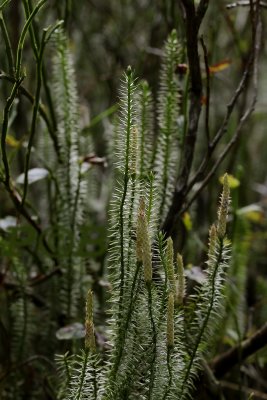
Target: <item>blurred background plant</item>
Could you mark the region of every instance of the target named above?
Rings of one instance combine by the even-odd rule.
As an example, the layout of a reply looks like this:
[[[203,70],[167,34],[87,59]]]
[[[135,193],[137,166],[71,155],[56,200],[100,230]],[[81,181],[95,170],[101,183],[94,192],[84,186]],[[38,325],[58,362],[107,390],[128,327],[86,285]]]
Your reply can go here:
[[[154,99],[160,87],[159,69],[163,56],[163,44],[173,28],[177,29],[180,45],[180,59],[174,72],[179,87],[178,100],[181,111],[175,127],[184,133],[180,139],[181,156],[180,175],[175,177],[177,194],[169,205],[170,211],[162,226],[167,235],[172,234],[175,249],[183,252],[189,286],[199,285],[203,277],[207,233],[216,211],[219,179],[225,171],[232,175],[232,208],[229,237],[233,242],[232,264],[226,294],[226,322],[220,331],[221,339],[212,356],[218,356],[228,348],[242,348],[242,340],[252,336],[265,323],[267,314],[266,281],[266,207],[267,185],[265,158],[267,143],[265,132],[266,120],[266,45],[265,41],[266,3],[257,1],[237,2],[231,5],[228,1],[194,1],[196,7],[209,6],[199,18],[198,46],[199,60],[189,51],[195,44],[190,23],[191,1],[156,0],[64,1],[2,0],[0,7],[1,40],[0,45],[0,68],[2,124],[1,144],[0,275],[1,292],[0,349],[0,392],[3,399],[55,398],[51,370],[55,370],[54,353],[78,352],[84,336],[84,299],[89,287],[95,292],[95,320],[97,341],[100,349],[105,349],[106,302],[109,285],[106,272],[108,237],[108,211],[115,172],[112,165],[117,119],[119,81],[128,65],[132,65],[136,75],[148,82]],[[222,385],[225,398],[248,398],[252,387],[256,398],[264,398],[267,356],[264,349],[244,361],[241,349],[236,368],[224,371]],[[198,127],[192,128],[194,95],[201,110]],[[228,110],[231,114],[226,126],[222,129]],[[197,87],[196,75],[202,82],[202,89]],[[65,33],[58,39],[60,25]],[[155,127],[157,116],[149,122]],[[195,148],[190,140],[195,135]],[[199,65],[199,73],[191,65]],[[254,108],[255,93],[258,101]],[[263,344],[267,342],[265,333]]]

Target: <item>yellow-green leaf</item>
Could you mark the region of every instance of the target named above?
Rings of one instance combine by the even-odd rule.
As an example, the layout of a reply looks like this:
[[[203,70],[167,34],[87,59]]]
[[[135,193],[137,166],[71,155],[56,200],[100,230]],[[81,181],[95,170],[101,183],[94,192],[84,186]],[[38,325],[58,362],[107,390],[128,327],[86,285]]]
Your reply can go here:
[[[240,186],[240,181],[232,175],[228,174],[227,176],[228,178],[228,182],[230,189],[234,189]],[[224,175],[222,175],[219,179],[220,183],[223,184]]]
[[[241,208],[237,211],[237,215],[241,216],[251,222],[257,223],[261,223],[264,219],[264,212],[261,206],[260,206],[256,204],[252,204],[245,207]]]
[[[183,222],[185,227],[188,232],[192,230],[192,220],[190,214],[187,212],[185,212],[182,217]]]
[[[6,142],[10,147],[17,148],[20,146],[20,141],[17,140],[12,136],[8,134],[7,134],[6,138]]]

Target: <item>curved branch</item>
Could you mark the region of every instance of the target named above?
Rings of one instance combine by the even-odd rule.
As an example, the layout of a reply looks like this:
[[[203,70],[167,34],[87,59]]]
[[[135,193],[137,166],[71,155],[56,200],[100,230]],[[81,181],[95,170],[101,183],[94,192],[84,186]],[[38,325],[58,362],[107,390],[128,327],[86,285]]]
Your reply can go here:
[[[190,91],[190,104],[188,121],[189,121],[183,149],[179,175],[176,184],[175,192],[173,198],[172,204],[164,224],[163,229],[167,234],[171,234],[175,226],[174,217],[180,209],[184,198],[184,193],[186,189],[188,180],[192,165],[198,129],[198,125],[201,111],[202,81],[200,63],[200,59],[198,51],[198,35],[200,26],[203,19],[208,8],[209,0],[201,0],[197,9],[196,9],[193,0],[181,0],[185,13],[185,20],[188,62],[189,66],[189,72],[191,84]]]
[[[232,348],[214,359],[211,364],[211,367],[214,372],[214,374],[217,378],[221,378],[223,376],[231,369],[235,366],[267,345],[267,323],[249,338],[245,340],[238,345]]]

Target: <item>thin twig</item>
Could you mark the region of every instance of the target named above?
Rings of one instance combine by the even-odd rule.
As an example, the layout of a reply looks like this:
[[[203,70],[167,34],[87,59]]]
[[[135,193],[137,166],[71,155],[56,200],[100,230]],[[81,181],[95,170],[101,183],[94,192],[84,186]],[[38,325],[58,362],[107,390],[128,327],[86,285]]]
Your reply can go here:
[[[239,6],[250,6],[250,1],[248,0],[239,1],[226,5],[226,8],[229,9],[235,8]],[[259,4],[259,6],[263,8],[267,8],[267,3],[263,1],[260,1]],[[252,4],[257,4],[257,0]]]
[[[223,376],[236,365],[255,353],[267,345],[267,323],[265,323],[260,329],[249,338],[240,343],[224,353],[216,357],[211,363],[211,367],[214,372],[214,375],[218,378]]]
[[[164,227],[167,233],[171,232],[169,227],[174,225],[177,219],[178,215],[182,214],[192,203],[207,184],[214,174],[219,166],[238,139],[241,133],[244,123],[248,118],[254,109],[256,101],[258,68],[259,51],[261,39],[261,23],[258,17],[256,25],[252,23],[253,46],[250,57],[237,89],[227,107],[226,115],[220,128],[212,141],[209,145],[205,156],[201,164],[196,173],[187,186],[188,187],[177,187],[174,196],[174,200],[169,213],[171,225],[169,226],[165,223]],[[237,127],[235,134],[232,139],[225,148],[221,155],[207,176],[205,177],[197,191],[189,201],[182,207],[183,202],[195,183],[199,181],[203,176],[209,164],[212,155],[217,145],[225,133],[231,116],[233,111],[240,96],[248,85],[251,72],[252,69],[253,75],[253,87],[254,94],[250,105],[241,118]]]
[[[14,73],[14,58],[13,54],[10,40],[9,35],[7,29],[2,11],[0,9],[0,26],[5,44],[7,57],[9,69],[9,73],[12,74]]]
[[[186,191],[185,196],[187,195],[197,181],[202,178],[209,164],[211,157],[217,146],[220,141],[226,132],[229,122],[238,100],[248,84],[253,60],[253,55],[251,54],[241,79],[238,86],[231,99],[227,106],[227,110],[223,121],[220,127],[212,141],[210,142],[206,153],[200,165],[195,174],[189,183]]]
[[[202,21],[205,15],[209,5],[209,0],[200,0],[197,10],[196,15],[198,23],[198,28],[199,28]]]
[[[210,73],[208,59],[208,55],[207,48],[204,41],[203,36],[200,40],[202,47],[204,55],[205,68],[206,74],[206,103],[205,122],[205,126],[207,141],[208,145],[210,143],[210,139],[209,120],[210,100]]]
[[[46,111],[45,107],[40,101],[38,111],[40,115],[45,123],[51,138],[53,142],[55,151],[58,156],[59,156],[59,149],[58,140],[55,132],[56,132],[52,126]],[[19,94],[20,93],[28,99],[32,105],[34,104],[35,100],[34,96],[25,88],[21,85],[18,90]],[[9,81],[9,82],[14,84],[17,80],[15,78],[9,75],[4,72],[0,72],[0,79],[3,79]]]
[[[198,189],[192,197],[186,204],[182,209],[181,213],[185,212],[197,197],[213,176],[220,165],[241,135],[244,124],[254,110],[257,99],[258,83],[258,65],[262,32],[262,25],[258,9],[256,13],[255,29],[253,31],[254,41],[253,51],[250,58],[249,65],[252,64],[252,69],[253,77],[252,81],[253,87],[253,94],[252,99],[248,107],[241,118],[239,122],[234,135],[230,141],[225,147],[220,156],[215,163],[210,171],[205,178],[201,183]],[[212,143],[211,148],[214,149],[214,143],[218,143],[223,133],[221,127]],[[236,92],[229,106],[228,104],[228,109],[226,117],[229,115],[229,109],[232,109],[234,103],[234,99],[237,93]],[[244,75],[239,85],[238,92],[241,92],[242,81],[244,81]],[[189,186],[190,190],[192,186],[192,182],[195,182],[196,177],[195,176]],[[248,68],[245,72],[246,75],[250,73]],[[200,173],[200,168],[199,170],[196,175]],[[227,121],[227,125],[229,121],[230,116]],[[188,188],[187,194],[189,190]]]
[[[9,114],[11,110],[14,101],[17,95],[17,92],[24,79],[24,75],[17,80],[16,79],[11,92],[11,93],[8,99],[4,108],[4,112],[2,128],[1,145],[2,159],[4,166],[5,176],[4,180],[5,184],[9,186],[10,182],[10,175],[9,166],[6,149],[6,139],[8,128]]]
[[[35,135],[37,123],[37,119],[40,100],[41,91],[42,83],[42,65],[43,57],[45,46],[45,38],[46,32],[43,33],[41,44],[39,50],[38,48],[38,53],[36,61],[36,72],[37,80],[36,85],[35,100],[33,106],[33,112],[30,133],[26,155],[24,171],[24,183],[22,201],[22,205],[23,205],[27,196],[28,182],[28,173],[29,169],[31,152]]]
[[[33,287],[43,283],[49,280],[50,279],[55,275],[61,275],[62,273],[61,269],[58,267],[56,267],[48,273],[44,275],[39,276],[36,278],[32,279],[29,283],[30,286]]]
[[[51,256],[56,266],[57,264],[57,260],[54,255],[54,253],[51,248],[46,239],[42,230],[40,226],[31,216],[28,212],[24,205],[22,205],[21,201],[21,197],[18,192],[14,188],[10,186],[10,182],[5,181],[1,183],[3,183],[15,207],[19,214],[21,214],[28,222],[34,229],[41,238],[44,247]]]
[[[179,210],[183,201],[183,194],[186,188],[193,161],[199,121],[201,110],[202,88],[202,81],[199,55],[198,50],[198,35],[200,26],[208,7],[209,1],[207,0],[201,0],[196,10],[193,0],[180,0],[185,12],[185,23],[187,43],[187,52],[189,68],[190,84],[190,104],[187,130],[183,146],[180,169],[179,175],[175,185],[175,191],[169,212],[163,226],[163,230],[168,234],[172,233],[173,228],[175,225],[174,218]]]
[[[36,361],[42,361],[48,364],[52,370],[55,370],[55,366],[53,362],[51,361],[46,357],[42,355],[35,355],[31,357],[20,363],[11,365],[8,370],[3,373],[0,377],[0,382],[4,380],[13,372],[23,367]]]
[[[240,393],[240,391],[246,394],[251,395],[253,394],[253,399],[257,399],[256,398],[260,399],[267,400],[267,394],[263,394],[265,393],[259,391],[252,388],[246,388],[244,387],[240,388],[240,385],[232,383],[232,382],[221,381],[220,383],[222,387],[228,389],[236,391]]]

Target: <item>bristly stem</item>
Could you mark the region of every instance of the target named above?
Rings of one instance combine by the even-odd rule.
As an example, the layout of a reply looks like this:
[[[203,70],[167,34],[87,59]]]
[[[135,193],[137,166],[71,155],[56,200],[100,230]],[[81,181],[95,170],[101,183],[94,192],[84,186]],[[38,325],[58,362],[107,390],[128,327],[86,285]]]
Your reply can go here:
[[[82,397],[82,390],[83,390],[86,373],[86,369],[89,356],[90,353],[88,349],[86,349],[84,353],[84,356],[82,364],[82,368],[81,375],[79,381],[80,381],[79,383],[78,392],[76,396],[75,395],[75,400],[80,400]]]
[[[215,282],[217,275],[218,269],[222,261],[223,245],[223,239],[219,240],[219,245],[220,245],[218,254],[211,279],[211,288],[210,297],[208,303],[208,308],[203,322],[199,330],[192,353],[190,355],[190,360],[187,368],[185,374],[183,381],[180,395],[182,400],[183,399],[185,389],[187,381],[190,375],[192,366],[197,354],[199,347],[207,326],[214,305],[215,287]]]
[[[130,146],[130,139],[132,124],[132,89],[133,83],[132,72],[129,68],[126,75],[127,85],[127,102],[126,137],[125,162],[124,169],[123,174],[124,172],[123,191],[120,206],[119,216],[120,236],[120,279],[119,286],[120,290],[119,297],[119,314],[121,314],[123,303],[125,273],[124,252],[125,241],[124,232],[124,209],[128,187],[129,177],[129,168]],[[119,326],[120,322],[121,315],[119,315]]]
[[[156,359],[157,355],[157,333],[156,326],[153,314],[152,295],[152,282],[146,282],[146,285],[148,293],[148,304],[149,316],[151,324],[152,332],[152,354],[151,365],[150,376],[149,387],[148,400],[152,399],[155,376]]]
[[[139,272],[142,265],[142,263],[137,261],[135,273],[132,284],[131,288],[130,299],[130,303],[128,309],[128,310],[125,321],[118,337],[118,341],[117,342],[119,346],[119,349],[116,357],[114,362],[111,374],[112,380],[116,376],[120,363],[124,348],[125,341],[128,330],[129,324],[131,320],[134,304],[135,306],[136,296],[136,285],[138,281]]]
[[[173,374],[171,362],[172,360],[172,353],[173,349],[169,347],[167,349],[167,365],[169,377],[168,384],[167,384],[165,392],[163,396],[162,400],[166,400],[169,393],[171,389],[173,380]]]
[[[165,145],[164,159],[163,168],[163,179],[162,184],[163,188],[162,192],[160,208],[159,215],[161,216],[163,212],[166,200],[166,196],[169,178],[169,173],[168,175],[169,170],[170,154],[170,145],[173,145],[173,143],[170,143],[171,139],[172,119],[172,103],[170,100],[170,96],[168,96],[166,100],[167,102],[167,113],[166,120],[167,124],[166,126],[162,131],[162,135],[164,135]]]

